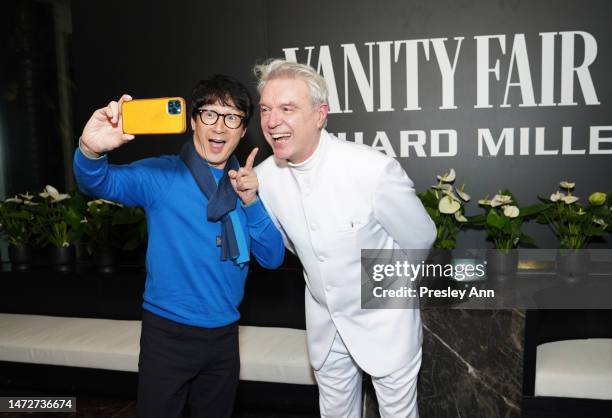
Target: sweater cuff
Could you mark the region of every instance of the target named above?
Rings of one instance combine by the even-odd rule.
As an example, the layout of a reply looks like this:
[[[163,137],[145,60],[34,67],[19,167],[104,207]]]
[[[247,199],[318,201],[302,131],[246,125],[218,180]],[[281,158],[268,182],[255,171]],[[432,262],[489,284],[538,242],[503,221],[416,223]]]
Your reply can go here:
[[[87,172],[91,172],[99,170],[102,167],[108,164],[108,160],[106,154],[98,158],[94,159],[87,157],[79,147],[75,152],[75,164],[82,168]]]
[[[243,205],[241,202],[241,205],[246,215],[249,224],[255,224],[265,220],[269,217],[260,199],[257,197],[254,201],[247,205]]]
[[[82,137],[80,137],[78,143],[78,147],[82,154],[87,158],[93,160],[97,160],[102,158],[107,154],[105,153],[98,154],[97,158],[90,155],[83,149],[82,144]]]

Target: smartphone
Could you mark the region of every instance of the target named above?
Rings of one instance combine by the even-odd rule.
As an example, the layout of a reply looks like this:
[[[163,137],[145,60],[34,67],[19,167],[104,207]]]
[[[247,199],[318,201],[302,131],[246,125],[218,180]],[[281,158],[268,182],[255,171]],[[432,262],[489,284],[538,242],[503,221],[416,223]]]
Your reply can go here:
[[[123,132],[127,134],[139,135],[154,134],[179,134],[186,131],[186,103],[184,99],[180,97],[169,97],[165,98],[137,99],[122,103]]]

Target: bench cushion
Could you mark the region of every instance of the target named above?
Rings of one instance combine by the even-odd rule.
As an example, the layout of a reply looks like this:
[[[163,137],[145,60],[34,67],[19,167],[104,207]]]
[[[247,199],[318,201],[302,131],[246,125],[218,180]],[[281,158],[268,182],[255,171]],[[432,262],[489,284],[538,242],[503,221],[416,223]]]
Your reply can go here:
[[[241,369],[240,376],[241,380],[287,383],[311,385],[316,384],[308,358],[306,338],[306,331],[297,329],[266,327],[240,326],[240,343]]]
[[[139,342],[141,324],[136,320],[117,320],[12,314],[0,314],[0,360],[18,362],[33,363],[137,372],[138,368]]]
[[[601,338],[599,339],[587,339],[556,341],[539,345],[537,351],[535,387],[535,396],[565,397],[569,398],[612,399],[612,339]]]
[[[14,314],[2,313],[0,317],[0,360],[7,361],[138,372],[138,363],[141,322],[136,320],[117,320]],[[239,333],[241,361],[241,380],[312,385],[316,384],[308,359],[305,331],[286,328],[272,328],[248,326],[241,326]]]

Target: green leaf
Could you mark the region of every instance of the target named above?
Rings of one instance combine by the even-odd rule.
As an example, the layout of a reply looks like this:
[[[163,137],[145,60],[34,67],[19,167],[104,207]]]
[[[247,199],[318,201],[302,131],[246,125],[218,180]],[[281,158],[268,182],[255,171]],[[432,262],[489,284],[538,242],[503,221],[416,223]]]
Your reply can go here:
[[[547,204],[535,204],[521,208],[520,209],[520,216],[523,217],[528,217],[536,215],[546,210],[551,206]]]
[[[498,215],[498,213],[494,210],[490,210],[488,214],[486,219],[488,227],[492,227],[502,230],[507,222],[508,218]]]

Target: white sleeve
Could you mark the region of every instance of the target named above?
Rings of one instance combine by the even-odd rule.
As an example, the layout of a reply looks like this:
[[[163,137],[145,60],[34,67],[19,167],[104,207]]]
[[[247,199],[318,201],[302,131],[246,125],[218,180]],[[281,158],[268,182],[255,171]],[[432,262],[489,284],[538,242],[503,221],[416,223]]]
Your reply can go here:
[[[430,249],[436,237],[436,226],[426,211],[415,191],[413,182],[407,175],[399,163],[391,158],[383,169],[378,181],[373,200],[374,213],[377,220],[400,247],[404,249]]]

